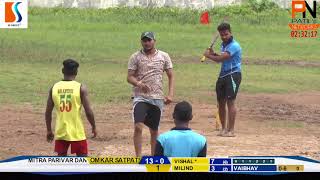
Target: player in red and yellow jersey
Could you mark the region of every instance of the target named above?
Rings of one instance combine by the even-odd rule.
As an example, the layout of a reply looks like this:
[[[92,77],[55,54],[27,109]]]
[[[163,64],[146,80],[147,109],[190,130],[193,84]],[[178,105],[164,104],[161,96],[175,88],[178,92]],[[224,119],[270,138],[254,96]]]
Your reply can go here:
[[[97,136],[97,134],[93,112],[91,108],[88,96],[88,91],[86,86],[76,81],[75,80],[78,71],[79,63],[72,59],[68,59],[63,62],[63,67],[62,72],[64,75],[64,79],[54,84],[49,93],[45,115],[47,130],[47,141],[51,143],[54,138],[55,140],[55,152],[57,152],[58,156],[67,156],[68,149],[71,144],[71,153],[74,153],[78,156],[87,156],[88,152],[87,142],[84,128],[83,123],[81,116],[81,108],[83,105],[86,115],[86,116],[92,127],[93,138]],[[52,117],[52,112],[54,108],[56,112],[55,136],[51,129]]]

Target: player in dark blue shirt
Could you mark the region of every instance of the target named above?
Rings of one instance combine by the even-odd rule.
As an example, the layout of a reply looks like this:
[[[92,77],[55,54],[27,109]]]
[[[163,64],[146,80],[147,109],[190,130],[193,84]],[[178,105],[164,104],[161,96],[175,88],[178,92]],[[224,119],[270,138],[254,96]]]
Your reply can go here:
[[[220,74],[216,84],[216,91],[219,108],[219,116],[221,121],[222,129],[218,135],[228,137],[235,137],[234,129],[236,114],[237,110],[236,109],[235,102],[236,98],[242,78],[241,75],[242,50],[238,42],[232,36],[230,24],[226,23],[222,23],[217,28],[219,32],[220,36],[222,40],[221,49],[221,55],[214,53],[212,49],[209,49],[203,54],[208,58],[218,63],[222,63]],[[228,108],[228,122],[226,127],[226,104]]]
[[[168,132],[164,133],[159,136],[157,140],[155,156],[181,157],[206,157],[207,147],[207,143],[205,137],[193,131],[189,127],[189,121],[191,121],[193,117],[192,112],[192,106],[187,102],[184,101],[179,103],[175,106],[173,116],[175,127]]]

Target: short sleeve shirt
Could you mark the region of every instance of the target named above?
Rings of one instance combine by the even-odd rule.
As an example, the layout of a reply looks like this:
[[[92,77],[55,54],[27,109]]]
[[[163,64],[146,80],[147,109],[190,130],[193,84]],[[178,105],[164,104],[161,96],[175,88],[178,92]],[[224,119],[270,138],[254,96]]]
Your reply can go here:
[[[147,55],[141,50],[132,55],[128,63],[128,70],[135,70],[135,76],[137,80],[142,82],[148,86],[151,91],[144,93],[140,88],[134,87],[134,97],[141,96],[145,98],[156,99],[164,99],[163,86],[163,74],[165,70],[174,68],[170,56],[165,52],[158,50],[156,50],[155,54],[151,57],[147,57]]]
[[[223,62],[221,67],[220,76],[219,74],[220,78],[221,78],[234,73],[237,72],[241,72],[242,51],[242,50],[238,42],[233,39],[229,42],[229,43],[225,45],[222,42],[221,48],[221,52],[227,52],[230,54],[231,58],[224,61]]]

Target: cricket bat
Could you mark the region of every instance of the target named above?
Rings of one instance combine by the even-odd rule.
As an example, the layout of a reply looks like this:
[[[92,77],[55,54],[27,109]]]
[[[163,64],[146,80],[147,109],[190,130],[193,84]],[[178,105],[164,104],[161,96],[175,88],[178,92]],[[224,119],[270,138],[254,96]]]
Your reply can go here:
[[[216,32],[213,37],[210,45],[210,46],[207,48],[212,49],[217,40],[219,36],[219,34],[220,33]],[[201,62],[204,62],[206,59],[207,58],[203,55],[201,59]]]
[[[221,126],[221,123],[219,115],[218,108],[215,114],[215,126],[217,131],[220,130]]]
[[[212,49],[216,42],[219,36],[219,32],[217,30],[216,32],[213,36],[210,46],[207,48]],[[207,59],[206,58],[205,56],[201,56],[203,57],[199,60],[202,62],[203,62]],[[224,17],[223,21],[220,23],[226,22],[228,18],[229,17]]]

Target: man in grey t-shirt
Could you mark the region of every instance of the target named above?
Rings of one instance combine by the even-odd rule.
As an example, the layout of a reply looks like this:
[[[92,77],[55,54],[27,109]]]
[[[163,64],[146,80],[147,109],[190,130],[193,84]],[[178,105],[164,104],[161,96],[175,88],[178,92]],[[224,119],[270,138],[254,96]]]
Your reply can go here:
[[[127,81],[134,86],[133,112],[134,126],[134,137],[133,137],[136,156],[141,156],[142,146],[142,134],[143,126],[145,125],[149,127],[151,138],[151,155],[154,155],[156,142],[158,135],[158,129],[162,111],[164,104],[168,104],[172,102],[173,98],[173,66],[170,58],[168,54],[155,48],[155,36],[153,32],[144,32],[141,36],[141,42],[143,49],[133,54],[128,63],[128,72]],[[169,95],[164,97],[163,88],[163,74],[165,70],[169,81]]]

